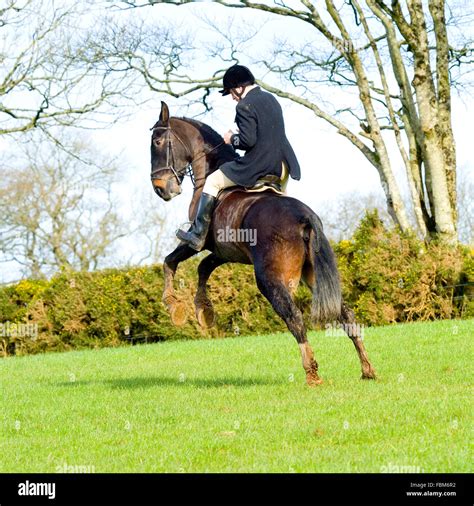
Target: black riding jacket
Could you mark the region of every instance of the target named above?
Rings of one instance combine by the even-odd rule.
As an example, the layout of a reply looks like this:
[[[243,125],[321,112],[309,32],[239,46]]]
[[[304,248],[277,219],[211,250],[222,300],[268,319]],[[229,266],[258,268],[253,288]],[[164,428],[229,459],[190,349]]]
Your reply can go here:
[[[260,87],[255,87],[236,105],[236,116],[235,121],[240,132],[231,137],[232,146],[236,149],[245,150],[245,155],[234,160],[223,164],[220,168],[225,175],[238,185],[249,187],[254,185],[258,179],[269,174],[281,177],[282,161],[287,165],[291,178],[300,180],[300,167],[295,154],[286,136],[282,111],[281,107],[275,97],[269,93],[262,91]]]

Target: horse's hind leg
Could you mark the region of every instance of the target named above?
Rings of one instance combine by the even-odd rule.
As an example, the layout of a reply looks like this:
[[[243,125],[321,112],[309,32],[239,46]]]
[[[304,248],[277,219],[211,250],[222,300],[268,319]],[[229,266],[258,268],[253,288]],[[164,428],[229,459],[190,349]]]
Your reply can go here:
[[[361,379],[376,379],[375,371],[370,362],[361,337],[360,327],[356,323],[354,312],[343,303],[341,309],[341,315],[339,320],[343,325],[344,330],[348,335],[352,341],[357,351],[361,365],[362,374]]]
[[[183,302],[178,300],[175,294],[173,284],[175,274],[179,263],[198,253],[195,250],[184,244],[180,244],[173,252],[166,256],[163,266],[164,276],[164,290],[162,299],[168,310],[172,321],[174,325],[180,326],[186,324],[187,317],[186,306]]]
[[[212,304],[207,294],[207,282],[212,272],[219,266],[228,262],[212,253],[202,260],[198,267],[198,276],[199,274],[198,288],[194,300],[197,320],[201,327],[205,328],[212,327],[215,321],[215,316]]]
[[[291,277],[281,281],[272,279],[272,275],[266,273],[257,266],[255,270],[257,285],[261,292],[269,301],[277,313],[285,322],[291,333],[295,336],[300,348],[303,366],[306,373],[306,380],[308,385],[313,386],[323,383],[318,374],[318,365],[314,357],[313,351],[307,339],[305,326],[302,313],[296,305],[293,300],[288,287],[289,285],[291,291],[295,290],[298,283]]]

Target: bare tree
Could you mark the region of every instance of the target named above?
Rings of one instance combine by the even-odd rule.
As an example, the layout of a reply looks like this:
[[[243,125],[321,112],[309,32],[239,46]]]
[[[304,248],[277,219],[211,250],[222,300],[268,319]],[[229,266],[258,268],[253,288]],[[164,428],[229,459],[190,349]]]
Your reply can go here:
[[[50,146],[46,149],[38,143],[31,143],[27,149],[27,165],[2,168],[2,178],[0,182],[0,262],[13,262],[22,267],[23,274],[35,277],[40,277],[68,268],[90,270],[98,268],[109,258],[116,241],[130,231],[119,215],[112,193],[113,174],[117,173],[115,166],[81,142],[68,143],[63,140],[69,152]],[[84,159],[94,160],[85,164]],[[76,157],[69,153],[78,153]]]
[[[271,1],[265,3],[245,0],[217,0],[213,2],[229,8],[263,12],[296,20],[314,31],[315,41],[297,43],[283,39],[275,43],[273,54],[253,60],[266,68],[267,76],[258,83],[265,89],[307,108],[334,128],[360,151],[379,174],[389,214],[402,230],[412,229],[408,213],[394,170],[394,160],[389,155],[388,143],[391,135],[396,144],[406,173],[418,233],[425,238],[436,237],[448,242],[456,242],[456,154],[451,122],[451,90],[454,85],[461,86],[465,64],[472,63],[472,41],[463,34],[462,26],[468,27],[474,17],[467,2],[446,4],[446,0],[391,0],[358,0],[314,2],[307,0],[297,2]],[[205,90],[202,100],[205,104],[210,89],[219,86],[223,71],[228,64],[250,55],[243,40],[237,40],[221,27],[220,33],[224,42],[218,52],[224,64],[213,76],[203,75],[195,69],[187,69],[182,60],[185,51],[181,51],[179,60],[170,58],[164,73],[138,39],[126,56],[129,66],[143,76],[150,89],[178,97],[194,93],[198,89]],[[323,86],[348,92],[345,106],[330,107],[317,92]],[[132,8],[163,4],[185,5],[196,0],[151,0],[147,3],[136,1],[116,2],[126,8]],[[453,27],[461,27],[454,42],[447,37]],[[352,90],[357,90],[355,102]]]
[[[133,195],[132,212],[127,221],[130,232],[127,236],[126,241],[134,246],[126,263],[137,265],[135,264],[155,263],[162,262],[166,254],[176,246],[178,241],[175,234],[176,222],[168,205],[163,201],[157,198],[150,186],[149,190],[140,194]]]
[[[12,154],[8,162],[8,153],[2,153],[0,189],[0,261],[5,265],[20,265],[24,275],[39,277],[67,268],[90,270],[101,266],[155,260],[161,257],[164,246],[170,242],[171,231],[164,233],[165,217],[149,199],[142,197],[134,216],[126,218],[120,213],[112,191],[116,169],[112,163],[82,142],[71,142],[66,132],[72,127],[94,128],[108,126],[130,110],[118,106],[143,102],[134,83],[136,77],[133,73],[112,71],[109,56],[97,51],[101,44],[100,36],[109,35],[94,29],[100,23],[105,28],[115,26],[112,18],[105,17],[104,4],[87,0],[6,0],[0,7],[0,134],[8,137],[7,145]],[[181,51],[166,33],[161,32],[150,44],[159,65],[165,67],[161,52]],[[25,149],[27,154],[25,164],[18,161]],[[127,41],[114,48],[125,50]]]
[[[0,134],[16,134],[38,129],[52,137],[54,127],[67,127],[73,125],[96,125],[101,118],[98,114],[110,112],[108,106],[123,102],[129,83],[125,77],[111,76],[103,72],[99,73],[83,56],[84,46],[87,42],[81,34],[81,27],[86,21],[86,16],[94,7],[91,2],[80,2],[45,0],[6,0],[0,10]],[[109,125],[111,118],[107,115],[105,119]],[[86,123],[86,118],[94,123]]]
[[[358,192],[351,192],[339,198],[337,201],[327,201],[318,203],[316,211],[324,224],[324,230],[327,237],[336,242],[343,240],[349,240],[353,235],[364,215],[370,210],[377,209],[380,217],[386,225],[390,225],[392,222],[386,210],[383,197],[379,194],[362,194]]]
[[[473,246],[474,244],[474,179],[468,175],[472,174],[472,169],[465,167],[460,167],[458,181],[457,180],[458,218],[458,230],[460,241],[465,244]]]

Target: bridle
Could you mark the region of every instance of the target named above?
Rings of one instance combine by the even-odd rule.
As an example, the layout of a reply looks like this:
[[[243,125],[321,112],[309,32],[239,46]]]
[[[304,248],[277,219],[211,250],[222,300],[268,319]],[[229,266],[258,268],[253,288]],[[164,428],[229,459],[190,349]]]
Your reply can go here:
[[[175,163],[175,156],[171,137],[172,133],[184,147],[187,158],[191,158],[189,149],[184,142],[175,131],[172,130],[171,126],[156,126],[151,129],[154,133],[155,130],[167,130],[166,162],[166,166],[152,170],[151,175],[151,180],[153,181],[161,178],[157,174],[166,170],[170,170],[173,174],[179,184],[181,184],[184,177],[190,168],[191,162],[177,172],[174,167]]]
[[[166,159],[166,166],[152,170],[151,173],[151,181],[161,178],[157,174],[166,170],[171,170],[179,186],[186,175],[190,176],[193,186],[195,190],[201,186],[197,187],[196,184],[196,180],[205,180],[206,176],[195,179],[192,168],[192,164],[196,161],[212,152],[223,145],[224,141],[217,145],[207,152],[205,152],[193,158],[191,150],[176,132],[169,126],[155,126],[151,128],[152,131],[159,130],[166,130],[167,134]],[[174,135],[177,140],[178,140],[185,150],[186,158],[191,160],[186,165],[178,170],[174,169],[175,161],[175,155],[171,136]],[[154,187],[155,192],[158,190]]]

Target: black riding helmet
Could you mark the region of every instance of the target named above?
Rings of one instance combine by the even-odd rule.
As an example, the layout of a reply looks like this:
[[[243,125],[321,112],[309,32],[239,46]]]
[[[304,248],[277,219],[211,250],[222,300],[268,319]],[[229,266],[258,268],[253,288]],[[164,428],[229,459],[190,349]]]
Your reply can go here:
[[[227,70],[224,75],[223,80],[223,89],[218,91],[224,96],[229,95],[231,89],[236,88],[241,86],[245,86],[255,84],[255,79],[253,75],[250,70],[246,67],[241,65],[234,65]]]

